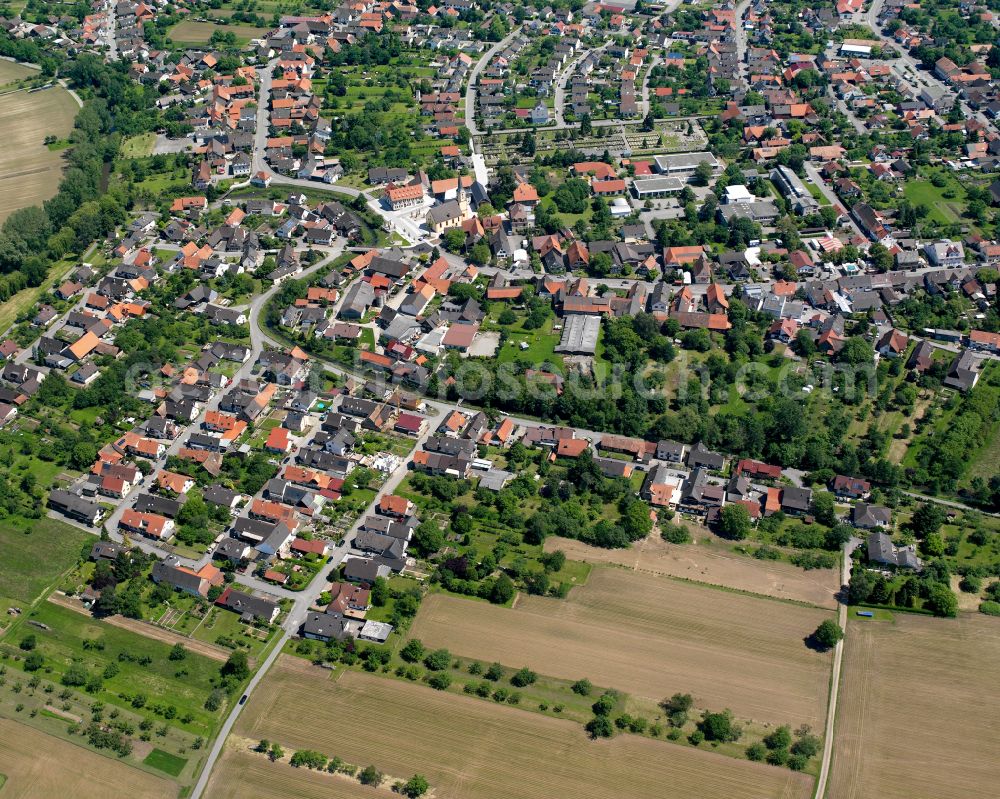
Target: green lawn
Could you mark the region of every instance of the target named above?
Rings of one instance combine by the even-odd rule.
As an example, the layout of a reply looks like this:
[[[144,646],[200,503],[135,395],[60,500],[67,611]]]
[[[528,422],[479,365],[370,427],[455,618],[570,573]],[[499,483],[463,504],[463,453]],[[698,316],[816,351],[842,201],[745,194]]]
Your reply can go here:
[[[121,147],[121,156],[125,158],[137,158],[146,157],[152,154],[156,139],[156,134],[151,132],[129,137],[123,140]]]
[[[90,676],[106,675],[100,689],[92,693],[95,698],[130,709],[135,707],[134,697],[144,695],[143,713],[162,718],[171,724],[196,735],[209,736],[213,734],[225,707],[215,712],[207,711],[204,704],[219,674],[220,662],[190,652],[180,661],[169,661],[171,646],[46,601],[21,619],[0,644],[0,650],[7,654],[21,654],[17,644],[28,632],[36,636],[38,652],[45,658],[44,672],[57,683],[74,663],[82,666]],[[46,627],[28,626],[28,620]],[[138,661],[142,658],[150,658],[146,664]]]
[[[904,187],[904,195],[912,204],[925,206],[928,210],[928,218],[941,224],[951,224],[960,220],[961,211],[964,206],[964,191],[957,181],[952,180],[944,187],[936,187],[929,181],[921,180],[907,181]],[[943,194],[950,189],[955,192],[955,196],[947,199]]]
[[[561,338],[560,333],[552,330],[554,320],[550,317],[539,330],[525,331],[520,327],[520,323],[506,328],[509,333],[507,343],[497,351],[497,359],[499,363],[526,361],[536,365],[546,362],[553,365],[556,371],[563,372],[563,360],[561,355],[557,355],[554,350]],[[529,346],[525,350],[520,347],[520,342],[526,342]]]
[[[37,520],[24,520],[4,519],[0,525],[0,607],[6,608],[13,604],[28,605],[36,599],[79,559],[83,544],[93,538],[89,534],[58,520],[44,518]]]
[[[172,776],[176,777],[180,775],[187,763],[187,759],[177,756],[155,747],[143,761],[144,764],[164,772]]]

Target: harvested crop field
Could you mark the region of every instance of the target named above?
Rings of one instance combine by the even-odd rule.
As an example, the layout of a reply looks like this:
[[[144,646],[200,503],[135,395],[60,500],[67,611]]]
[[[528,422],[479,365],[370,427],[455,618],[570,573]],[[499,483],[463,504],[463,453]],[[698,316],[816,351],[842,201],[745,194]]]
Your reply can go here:
[[[9,61],[5,59],[0,59],[0,86],[28,77],[38,75],[40,71],[20,63]]]
[[[897,613],[894,622],[851,622],[847,629],[833,760],[828,795],[840,799],[956,799],[994,795],[1000,782],[1000,728],[995,721],[996,665],[1000,660],[1000,622],[977,614],[946,621]]]
[[[237,733],[253,740],[264,738],[281,742],[285,749],[312,748],[355,764],[371,764],[395,778],[424,773],[437,799],[549,799],[556,796],[602,799],[612,795],[619,799],[689,799],[781,797],[785,799],[808,796],[812,780],[806,775],[626,734],[607,741],[591,741],[577,724],[471,698],[436,692],[428,687],[350,671],[333,683],[325,670],[291,664],[285,656],[252,699],[237,725]],[[232,780],[253,773],[255,796],[362,796],[356,792],[338,792],[336,780],[315,775],[299,775],[283,764],[271,764],[258,755],[263,767],[272,766],[281,788],[266,780],[267,789],[260,790],[260,770],[236,772],[243,759],[229,751],[209,785],[208,799],[225,799],[244,795]],[[321,778],[329,788],[323,792],[315,784]]]
[[[637,571],[671,576],[778,598],[805,602],[832,609],[836,607],[835,595],[840,587],[837,569],[803,570],[789,563],[754,559],[731,551],[730,544],[707,530],[691,530],[699,543],[682,545],[670,544],[657,537],[651,536],[636,543],[629,549],[602,549],[571,539],[552,537],[545,541],[545,551],[562,550],[568,558],[596,564],[603,563],[621,565]]]
[[[397,796],[385,790],[376,791],[369,787],[362,786],[355,780],[322,774],[303,768],[294,768],[282,763],[271,763],[267,758],[255,753],[231,748],[231,739],[213,772],[204,796],[208,799],[243,799],[251,793],[254,799],[360,799],[383,796]]]
[[[715,709],[729,708],[742,719],[823,728],[831,657],[806,648],[804,640],[830,614],[824,611],[692,584],[668,578],[597,567],[586,585],[574,589],[566,600],[521,595],[512,610],[438,593],[426,597],[411,632],[430,647],[446,647],[456,654],[500,662],[513,667],[527,665],[537,672],[570,680],[588,677],[592,682],[657,701],[676,692],[692,693],[697,707]]]
[[[159,799],[176,795],[176,784],[118,762],[115,758],[107,757],[18,723],[0,718],[0,767],[8,779],[3,786],[3,799],[50,799],[54,797],[72,797],[76,799],[103,799],[114,796],[127,796],[131,799]]]
[[[61,179],[63,165],[62,150],[50,151],[43,141],[48,134],[63,138],[70,133],[78,107],[71,95],[59,85],[45,90],[33,92],[19,91],[0,96],[0,118],[4,123],[4,146],[0,153],[0,223],[17,209],[41,203],[54,195]]]

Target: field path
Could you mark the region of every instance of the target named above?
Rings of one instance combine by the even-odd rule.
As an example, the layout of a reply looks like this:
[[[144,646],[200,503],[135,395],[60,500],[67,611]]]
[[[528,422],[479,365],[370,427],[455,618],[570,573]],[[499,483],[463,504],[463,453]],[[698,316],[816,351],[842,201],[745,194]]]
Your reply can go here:
[[[824,799],[832,759],[836,714],[839,695],[844,644],[842,639],[835,646],[826,722],[824,736],[824,745],[819,775],[817,779],[815,794],[816,799]],[[842,589],[849,585],[853,551],[862,543],[860,539],[852,538],[842,546]],[[845,630],[847,622],[847,603],[842,601],[838,608],[838,620],[841,630]]]

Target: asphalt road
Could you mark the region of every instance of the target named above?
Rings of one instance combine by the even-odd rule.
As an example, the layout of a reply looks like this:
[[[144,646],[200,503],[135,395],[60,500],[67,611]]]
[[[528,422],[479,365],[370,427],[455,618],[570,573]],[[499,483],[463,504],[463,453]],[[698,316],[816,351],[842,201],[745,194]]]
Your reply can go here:
[[[465,117],[464,122],[471,135],[474,136],[479,133],[476,123],[475,115],[476,105],[476,84],[479,74],[497,52],[503,49],[521,33],[521,29],[519,25],[502,40],[485,52],[469,73],[465,97]],[[474,151],[474,142],[472,146]]]

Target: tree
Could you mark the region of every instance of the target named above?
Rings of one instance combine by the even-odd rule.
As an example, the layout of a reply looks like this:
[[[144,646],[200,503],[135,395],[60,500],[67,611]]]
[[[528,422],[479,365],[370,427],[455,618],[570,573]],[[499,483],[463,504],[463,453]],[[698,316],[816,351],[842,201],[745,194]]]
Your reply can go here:
[[[414,532],[409,548],[420,557],[428,557],[436,553],[443,547],[445,542],[444,533],[436,523],[428,521],[420,524]]]
[[[383,577],[377,577],[372,585],[371,592],[371,600],[373,605],[377,607],[384,607],[390,596],[389,586],[387,580]]]
[[[725,537],[735,540],[742,540],[748,535],[752,527],[749,513],[746,507],[741,504],[729,503],[724,506],[720,513],[720,531]]]
[[[817,628],[813,634],[813,639],[822,649],[829,649],[835,646],[844,637],[844,633],[840,626],[832,619],[825,619]]]
[[[868,256],[877,271],[883,273],[888,271],[892,268],[893,262],[893,256],[886,247],[878,242],[874,242],[869,247]]]
[[[698,164],[694,172],[692,183],[698,186],[707,186],[709,183],[713,175],[713,170],[710,164],[703,161]]]
[[[429,782],[421,775],[415,773],[400,789],[400,793],[410,799],[415,799],[425,794],[429,789]]]
[[[37,638],[32,632],[20,639],[19,648],[23,651],[29,652],[35,649],[37,645]]]
[[[179,661],[185,659],[187,653],[184,647],[181,643],[177,643],[172,647],[167,659],[174,661]]]
[[[792,741],[792,737],[790,727],[785,724],[776,728],[763,739],[763,742],[768,749],[787,749],[790,745]]]
[[[229,686],[234,687],[250,677],[251,672],[248,663],[247,653],[241,651],[234,651],[230,655],[225,664],[221,667],[220,672],[224,682]]]
[[[424,665],[429,669],[433,671],[441,671],[447,668],[451,662],[451,656],[449,650],[442,648],[428,653],[424,658]]]
[[[505,574],[501,574],[496,580],[493,585],[489,595],[490,601],[495,604],[505,604],[513,598],[515,591],[515,587],[513,581]]]
[[[537,678],[537,675],[527,667],[525,666],[511,676],[510,680],[511,684],[517,687],[525,687],[535,682]]]
[[[276,762],[284,757],[284,751],[280,744],[276,743],[272,743],[268,752],[268,757],[272,762]]]
[[[362,770],[358,776],[359,781],[364,785],[374,787],[378,787],[384,780],[384,774],[376,769],[373,765],[369,765]]]
[[[933,583],[930,589],[928,598],[924,601],[924,607],[933,612],[935,616],[953,618],[957,615],[958,605],[957,599],[955,595],[948,586],[943,583]]]
[[[588,696],[592,691],[593,687],[591,683],[588,679],[584,678],[575,682],[571,687],[572,691],[577,694],[583,696]]]
[[[406,661],[410,663],[415,663],[421,660],[425,653],[425,648],[420,640],[413,638],[400,650],[400,656]]]
[[[612,736],[614,731],[613,723],[607,715],[597,715],[586,724],[585,728],[589,735],[593,738],[603,737],[608,738]]]
[[[829,492],[825,491],[815,491],[813,495],[810,509],[812,514],[818,522],[831,528],[836,522],[835,504],[833,495]]]
[[[915,536],[922,539],[933,533],[937,533],[946,518],[945,511],[937,504],[928,502],[920,504],[913,514],[910,525]]]
[[[838,356],[839,362],[855,365],[859,365],[867,363],[872,363],[874,356],[874,351],[871,343],[863,337],[859,336],[851,336],[846,341]]]
[[[590,188],[586,181],[579,178],[570,178],[560,185],[553,195],[553,200],[558,210],[563,213],[579,214],[585,211],[590,192]]]
[[[40,670],[44,665],[44,658],[40,652],[36,651],[31,651],[25,659],[24,664],[25,671],[34,672]]]
[[[722,712],[705,712],[698,726],[699,730],[704,734],[705,739],[711,741],[728,742],[737,741],[742,734],[742,730],[738,725],[734,724],[732,714],[728,709]]]
[[[464,231],[460,228],[451,228],[445,232],[443,239],[443,243],[446,249],[451,252],[458,252],[464,247],[466,238]]]

